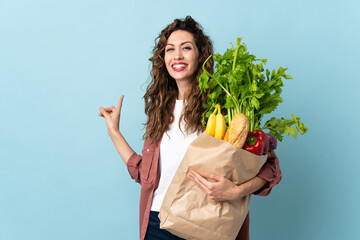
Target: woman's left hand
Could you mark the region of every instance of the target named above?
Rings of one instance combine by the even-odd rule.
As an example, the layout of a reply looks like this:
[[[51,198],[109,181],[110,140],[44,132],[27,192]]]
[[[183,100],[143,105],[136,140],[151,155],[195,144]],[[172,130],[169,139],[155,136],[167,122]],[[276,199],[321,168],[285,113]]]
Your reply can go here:
[[[188,175],[210,198],[215,201],[219,201],[234,200],[241,197],[240,190],[239,192],[239,187],[225,177],[213,174],[214,173],[207,173],[202,176],[195,171],[189,171]]]

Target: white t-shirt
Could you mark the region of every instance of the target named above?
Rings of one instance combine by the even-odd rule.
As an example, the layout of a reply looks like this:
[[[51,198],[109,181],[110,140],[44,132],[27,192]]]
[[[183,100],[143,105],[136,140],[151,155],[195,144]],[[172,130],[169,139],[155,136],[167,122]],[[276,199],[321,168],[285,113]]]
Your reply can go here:
[[[183,100],[177,100],[174,109],[174,120],[170,127],[168,131],[164,133],[160,145],[160,157],[159,161],[160,171],[160,179],[158,187],[155,191],[152,200],[151,211],[155,211],[159,212],[160,210],[163,199],[176,171],[182,160],[187,150],[190,143],[198,137],[198,133],[197,132],[187,135],[179,130],[179,121],[183,108]],[[185,125],[183,120],[181,124],[181,128],[185,133]]]

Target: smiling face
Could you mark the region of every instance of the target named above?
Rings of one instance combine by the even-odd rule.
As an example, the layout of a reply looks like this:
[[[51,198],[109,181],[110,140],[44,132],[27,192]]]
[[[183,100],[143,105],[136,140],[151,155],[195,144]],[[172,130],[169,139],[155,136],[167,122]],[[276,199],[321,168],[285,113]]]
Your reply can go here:
[[[176,80],[178,87],[180,83],[181,84],[189,84],[198,68],[199,52],[192,34],[186,31],[182,30],[176,30],[169,36],[165,50],[165,56],[164,58],[166,67],[171,77],[172,77]]]

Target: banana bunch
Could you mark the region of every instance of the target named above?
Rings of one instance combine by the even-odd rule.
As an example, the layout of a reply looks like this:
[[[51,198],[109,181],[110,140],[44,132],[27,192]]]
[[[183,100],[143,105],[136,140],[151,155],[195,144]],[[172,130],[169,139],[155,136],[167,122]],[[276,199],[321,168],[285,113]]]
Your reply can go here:
[[[221,108],[220,104],[216,104],[214,112],[211,114],[209,118],[207,123],[205,132],[211,136],[213,136],[217,138],[222,139],[224,138],[226,125],[224,116],[221,113]],[[216,113],[217,111],[217,115]]]

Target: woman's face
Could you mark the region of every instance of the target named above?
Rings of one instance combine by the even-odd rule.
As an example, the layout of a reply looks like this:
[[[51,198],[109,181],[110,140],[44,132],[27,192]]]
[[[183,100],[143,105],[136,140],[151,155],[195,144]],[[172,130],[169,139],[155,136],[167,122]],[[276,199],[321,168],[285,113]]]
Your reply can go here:
[[[190,83],[190,82],[198,67],[199,52],[192,34],[186,31],[182,30],[177,30],[172,33],[169,37],[165,49],[165,64],[170,76],[174,78],[179,86],[180,81],[186,84],[185,82]]]

